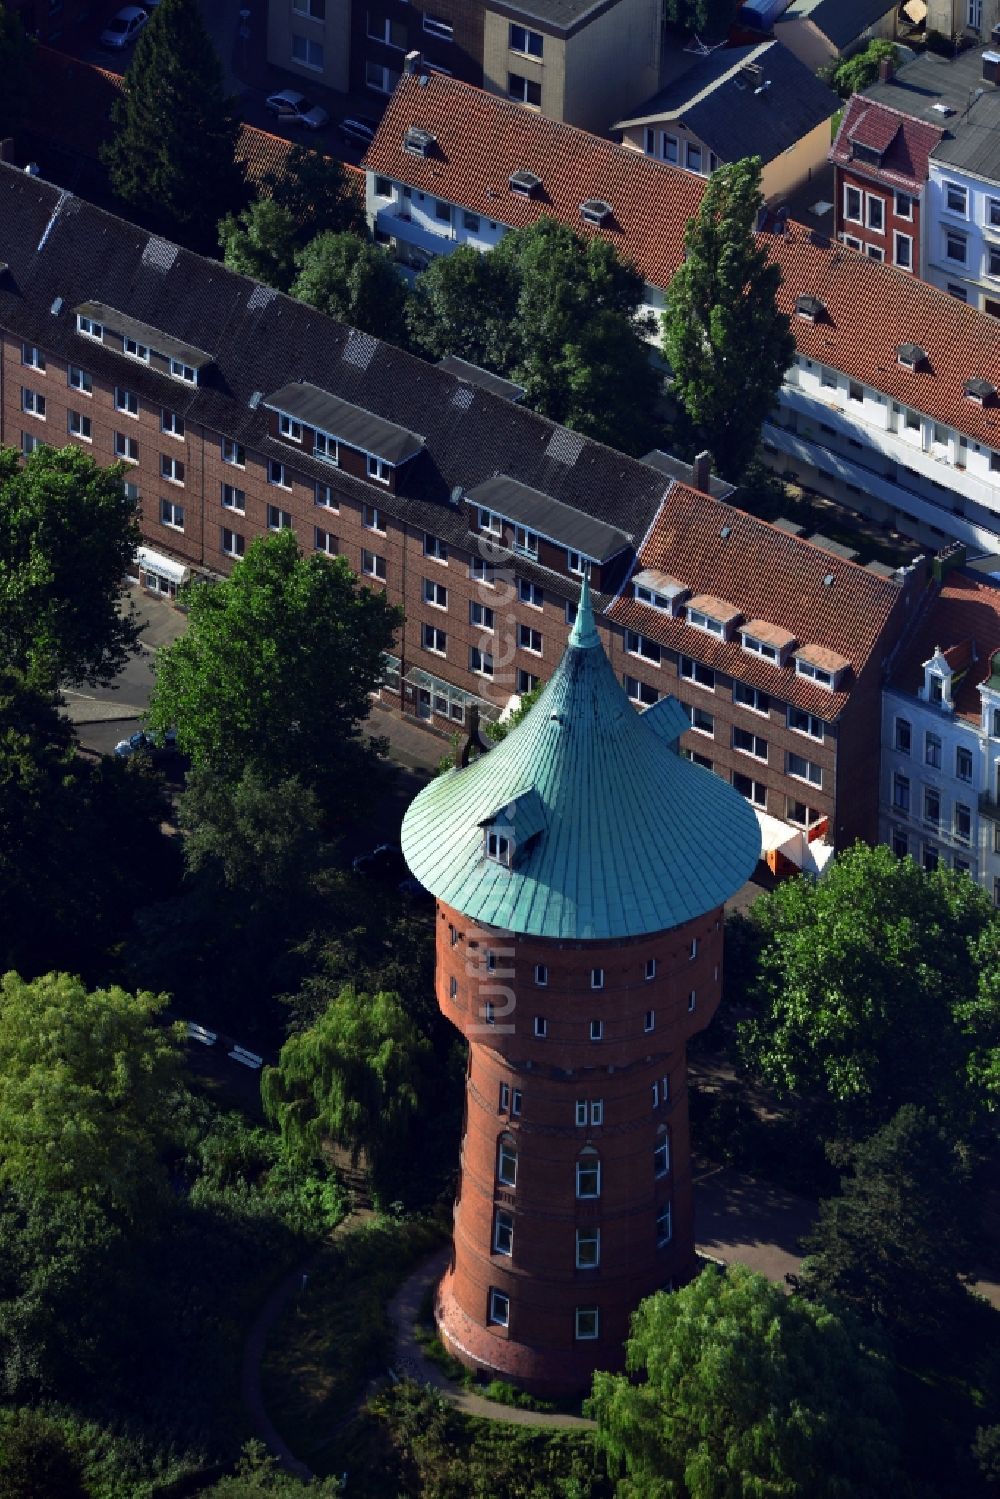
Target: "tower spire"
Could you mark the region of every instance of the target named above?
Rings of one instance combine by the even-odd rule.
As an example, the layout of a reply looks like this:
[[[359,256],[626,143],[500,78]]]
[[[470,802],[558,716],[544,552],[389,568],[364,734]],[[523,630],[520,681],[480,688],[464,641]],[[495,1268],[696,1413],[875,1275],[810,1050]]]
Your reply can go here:
[[[582,580],[576,616],[568,641],[569,646],[583,649],[587,649],[601,645],[594,619],[590,591],[589,574],[585,571]]]

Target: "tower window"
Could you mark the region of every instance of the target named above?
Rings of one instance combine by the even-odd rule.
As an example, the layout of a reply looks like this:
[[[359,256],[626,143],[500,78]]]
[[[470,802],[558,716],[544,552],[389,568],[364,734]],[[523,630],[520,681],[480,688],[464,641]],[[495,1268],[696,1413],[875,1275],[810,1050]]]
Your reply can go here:
[[[699,948],[699,939],[696,937],[691,940],[689,951],[689,956],[692,961],[697,957]]]
[[[603,989],[604,985],[604,972],[603,968],[595,968],[591,970],[591,985],[592,989]]]
[[[600,1229],[596,1227],[587,1227],[576,1229],[576,1267],[582,1269],[596,1268],[600,1262]]]
[[[495,1253],[511,1256],[513,1243],[513,1218],[510,1213],[498,1209],[495,1214],[493,1248]]]
[[[697,1000],[696,991],[692,989],[689,993],[688,1000],[688,1012],[694,1012],[696,1008],[696,1004]]]
[[[521,1090],[516,1088],[512,1090],[511,1101],[511,1113],[512,1117],[520,1117],[522,1109],[522,1094]]]
[[[659,1106],[659,1101],[660,1095],[658,1082],[654,1081],[652,1084],[652,1107],[655,1111]]]
[[[595,1340],[599,1335],[599,1310],[595,1307],[577,1308],[575,1315],[575,1335],[577,1340]]]
[[[604,1024],[602,1020],[592,1020],[590,1023],[590,1039],[593,1041],[602,1041],[604,1032]]]
[[[510,1103],[510,1088],[508,1083],[502,1082],[499,1088],[499,1111],[505,1113],[509,1111]]]
[[[540,987],[545,987],[548,983],[548,972],[547,965],[541,964],[536,964],[534,968],[534,980],[536,985]]]
[[[645,978],[647,982],[655,979],[657,966],[655,958],[651,958],[646,961],[645,970]]]
[[[511,861],[511,842],[509,838],[494,831],[489,831],[486,835],[486,852],[487,858],[510,867]]]
[[[655,1027],[655,1011],[651,1009],[645,1012],[644,1029],[646,1033],[652,1032]]]
[[[451,999],[456,999],[458,994],[458,982],[457,977],[451,976],[449,983],[449,993]]]
[[[575,1108],[576,1126],[581,1127],[586,1126],[588,1119],[588,1104],[586,1100],[577,1100]]]
[[[595,1150],[589,1149],[582,1152],[576,1163],[576,1196],[582,1199],[593,1199],[600,1196],[600,1162]]]
[[[672,1211],[670,1201],[658,1208],[656,1219],[656,1241],[657,1247],[663,1247],[671,1241],[672,1235]]]
[[[544,1039],[547,1035],[547,1018],[540,1016],[534,1016],[534,1034],[537,1039]]]
[[[591,1103],[591,1124],[594,1126],[600,1126],[603,1122],[603,1100],[593,1100]]]
[[[670,1167],[670,1158],[669,1137],[665,1131],[657,1141],[654,1147],[654,1176],[659,1177],[665,1176],[668,1172]]]
[[[493,1025],[495,1022],[495,1011],[494,1002],[488,1000],[484,1002],[482,1012],[484,1020],[487,1025]]]
[[[504,1186],[515,1187],[517,1172],[517,1155],[515,1146],[511,1136],[501,1136],[498,1147],[497,1172],[498,1181]]]
[[[491,1324],[505,1327],[509,1326],[509,1297],[495,1288],[490,1288],[489,1301],[489,1320]]]

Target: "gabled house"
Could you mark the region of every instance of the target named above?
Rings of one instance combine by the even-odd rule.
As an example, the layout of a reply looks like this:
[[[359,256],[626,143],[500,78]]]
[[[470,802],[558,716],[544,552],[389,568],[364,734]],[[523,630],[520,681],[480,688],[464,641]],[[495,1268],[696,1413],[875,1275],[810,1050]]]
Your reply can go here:
[[[885,0],[795,0],[775,23],[774,35],[812,71],[833,65],[840,59],[861,50],[875,39],[894,39],[897,33],[898,3],[887,4]]]
[[[824,164],[829,142],[829,121],[840,105],[837,96],[785,47],[772,40],[755,46],[719,48],[694,61],[677,78],[612,128],[621,134],[622,144],[706,178],[721,165],[752,155],[762,161],[762,188],[766,201],[779,200],[806,181]]]

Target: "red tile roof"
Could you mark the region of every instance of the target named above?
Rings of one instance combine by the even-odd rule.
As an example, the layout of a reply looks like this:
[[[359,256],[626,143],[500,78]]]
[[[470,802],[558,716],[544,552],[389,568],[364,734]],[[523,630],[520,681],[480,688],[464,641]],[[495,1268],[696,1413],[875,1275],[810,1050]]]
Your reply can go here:
[[[964,395],[965,381],[979,375],[1000,388],[1000,320],[981,313],[909,274],[835,243],[815,244],[808,230],[791,222],[784,233],[766,236],[771,256],[784,273],[778,303],[790,316],[799,354],[835,367],[902,404],[929,415],[1000,452],[1000,404],[981,406]],[[818,297],[824,305],[825,314],[814,323],[795,315],[795,299],[802,294]],[[897,347],[908,342],[918,343],[928,355],[915,371],[897,362]]]
[[[956,715],[972,722],[979,722],[981,709],[978,687],[991,675],[991,655],[1000,649],[1000,587],[995,583],[965,572],[949,573],[934,603],[922,616],[911,634],[892,674],[892,685],[915,696],[923,684],[923,666],[940,646],[953,671],[961,677],[952,689]]]
[[[697,212],[705,184],[699,178],[577,128],[543,116],[482,89],[431,72],[422,86],[416,75],[403,75],[363,164],[367,168],[510,227],[525,227],[547,214],[568,223],[584,235],[607,239],[625,260],[633,262],[653,286],[665,286],[682,258],[686,220]],[[431,131],[437,140],[432,154],[425,158],[405,152],[402,142],[410,125]],[[581,218],[580,205],[589,198],[608,202],[613,214],[602,226],[589,225]],[[542,188],[530,198],[511,191],[508,178],[520,169],[540,177]]]
[[[929,155],[944,136],[944,128],[916,119],[886,105],[856,94],[849,101],[828,158],[839,166],[848,166],[866,176],[873,176],[917,193],[929,177]],[[879,165],[852,160],[851,142],[870,146],[884,154]]]
[[[695,177],[455,79],[431,73],[422,87],[415,75],[402,78],[365,160],[366,168],[508,225],[521,228],[548,213],[588,235],[609,239],[654,287],[665,288],[682,259],[685,222],[696,212],[705,185]],[[966,379],[981,375],[1000,389],[1000,323],[910,275],[813,235],[790,221],[784,233],[760,236],[785,276],[780,299],[802,354],[820,360],[1000,452],[1000,404],[979,408],[963,394]],[[404,152],[402,140],[411,124],[432,131],[438,144],[427,159]],[[590,196],[610,203],[614,221],[600,228],[582,222],[578,205]],[[822,298],[829,314],[814,326],[793,314],[796,297],[807,292]],[[543,182],[542,195],[528,199],[510,191],[509,176],[521,168],[535,173]],[[906,371],[895,362],[897,345],[918,342],[929,356],[917,372]]]
[[[847,660],[852,668],[840,691],[832,692],[795,672],[794,665],[779,666],[743,649],[739,641],[725,642],[623,594],[606,611],[619,625],[639,632],[828,721],[836,719],[846,705],[853,682],[877,648],[884,627],[901,594],[899,584],[823,550],[741,510],[676,482],[671,488],[640,552],[637,566],[672,574],[697,594],[710,593],[731,600],[748,620],[765,620],[791,634],[801,647],[810,643]]]

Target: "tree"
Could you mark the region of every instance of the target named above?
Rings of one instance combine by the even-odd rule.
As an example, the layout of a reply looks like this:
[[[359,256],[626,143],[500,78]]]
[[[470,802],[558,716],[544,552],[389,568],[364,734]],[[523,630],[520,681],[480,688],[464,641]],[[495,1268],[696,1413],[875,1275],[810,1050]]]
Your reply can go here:
[[[354,233],[320,233],[297,256],[298,274],[292,286],[292,294],[325,314],[375,336],[397,344],[406,342],[405,309],[408,296],[407,287],[389,256],[381,247],[365,242]]]
[[[188,592],[189,626],[184,635],[157,655],[155,684],[148,716],[154,732],[176,725],[178,743],[198,769],[211,769],[233,781],[252,767],[271,785],[294,775],[318,791],[328,807],[361,790],[359,777],[371,769],[372,745],[362,746],[359,731],[403,613],[380,592],[358,587],[345,559],[300,555],[294,533],[286,530],[254,542],[226,580],[193,586]]]
[[[363,185],[359,191],[338,159],[297,144],[289,151],[280,173],[267,173],[261,185],[278,207],[289,212],[297,229],[298,247],[302,248],[318,234],[351,232],[365,238],[366,232]]]
[[[63,680],[107,683],[120,671],[137,640],[138,629],[131,610],[123,610],[124,579],[140,539],[133,502],[125,496],[120,466],[102,470],[81,448],[60,449],[39,448],[22,463],[15,449],[0,449],[0,665],[20,671],[39,687],[54,688]]]
[[[267,198],[257,200],[238,215],[227,215],[219,224],[219,242],[225,264],[229,269],[251,277],[284,292],[289,290],[295,274],[295,259],[298,231],[290,210]]]
[[[302,1480],[288,1473],[260,1442],[252,1441],[246,1444],[234,1474],[224,1478],[205,1491],[204,1499],[254,1499],[258,1496],[272,1496],[276,1499],[334,1499],[344,1491],[338,1478]]]
[[[738,1029],[743,1058],[779,1093],[812,1096],[824,1101],[840,1128],[855,1135],[888,1120],[905,1103],[923,1104],[960,1130],[996,1100],[987,1083],[1000,1032],[1000,988],[991,971],[978,972],[983,956],[1000,950],[996,915],[986,895],[973,881],[943,868],[927,874],[910,859],[897,860],[888,848],[858,845],[835,858],[820,881],[799,878],[785,882],[755,905],[749,918],[760,947],[749,996],[758,1013]]]
[[[893,1496],[899,1492],[895,1397],[883,1361],[856,1341],[848,1327],[829,1310],[793,1296],[737,1263],[724,1275],[712,1266],[675,1294],[660,1293],[640,1303],[627,1347],[628,1375],[595,1373],[590,1408],[597,1421],[597,1441],[623,1478],[617,1489],[623,1499],[728,1499],[746,1495],[849,1499],[856,1494]]]
[[[670,23],[686,33],[699,32],[705,40],[723,40],[734,19],[739,0],[666,0],[666,17]]]
[[[644,334],[650,331],[639,310],[645,290],[636,268],[621,262],[610,244],[598,238],[584,239],[567,226],[544,217],[528,228],[508,232],[495,249],[482,256],[465,247],[435,261],[419,280],[408,317],[415,345],[430,359],[453,353],[524,385],[526,402],[548,418],[635,453],[647,449],[656,436],[659,383]]]
[[[0,1424],[0,1490],[7,1499],[87,1499],[88,1491],[84,1484],[80,1463],[59,1423],[35,1410],[21,1409],[4,1415]]]
[[[861,92],[878,80],[881,62],[886,59],[895,60],[898,54],[895,45],[890,40],[875,38],[863,51],[843,60],[832,70],[831,83],[841,97],[848,100],[854,93]]]
[[[236,782],[229,781],[210,770],[194,768],[190,771],[179,804],[179,821],[186,834],[184,854],[188,871],[216,870],[229,888],[238,889],[247,900],[299,899],[318,868],[321,852],[321,810],[317,796],[293,777],[271,785],[255,768],[248,768]]]
[[[124,83],[124,92],[113,108],[114,138],[101,152],[116,193],[136,211],[201,251],[214,249],[218,220],[227,213],[238,211],[245,199],[244,175],[234,156],[238,127],[231,101],[224,96],[222,69],[200,15],[197,0],[161,0],[139,38]]]
[[[277,1066],[264,1069],[260,1086],[266,1115],[277,1125],[289,1151],[315,1157],[327,1137],[349,1150],[355,1165],[364,1154],[376,1193],[386,1201],[394,1189],[404,1186],[410,1170],[409,1129],[425,1098],[423,1073],[431,1052],[428,1042],[418,1031],[397,996],[391,993],[359,994],[348,984],[311,1028],[293,1035],[283,1045]]]
[[[145,993],[130,995],[117,987],[89,992],[81,981],[66,974],[49,974],[30,983],[9,972],[0,981],[0,1189],[50,1197],[68,1194],[74,1199],[104,1204],[124,1219],[133,1220],[151,1204],[164,1181],[160,1155],[171,1133],[172,1105],[181,1077],[180,1028],[163,1026],[161,1015],[167,1000]]]
[[[717,467],[728,479],[739,480],[756,452],[762,423],[772,409],[795,347],[787,316],[778,310],[776,299],[782,273],[755,238],[756,219],[763,204],[760,160],[753,158],[722,167],[709,178],[697,216],[688,221],[685,236],[685,259],[672,278],[662,319],[664,352],[673,372],[673,391],[697,432],[700,443],[711,450]]]
[[[975,1264],[979,1226],[978,1202],[972,1191],[968,1167],[952,1139],[922,1109],[906,1104],[888,1124],[862,1143],[833,1152],[835,1160],[850,1167],[841,1184],[841,1195],[822,1202],[816,1227],[806,1241],[808,1253],[798,1285],[809,1295],[851,1309],[867,1322],[879,1323],[892,1337],[926,1339],[943,1336],[953,1325],[956,1305],[964,1296],[961,1279],[969,1276]]]
[[[3,87],[0,91],[0,139],[17,132],[23,119],[31,83],[31,75],[34,58],[34,45],[25,32],[20,16],[6,6],[0,4],[0,76],[3,80]]]
[[[173,851],[160,830],[167,813],[160,785],[146,764],[109,759],[93,764],[75,754],[71,728],[59,714],[54,697],[29,687],[20,675],[0,670],[0,973],[13,966],[29,977],[60,964],[84,972],[105,967],[107,950],[123,930],[135,908],[165,890],[176,872]]]

